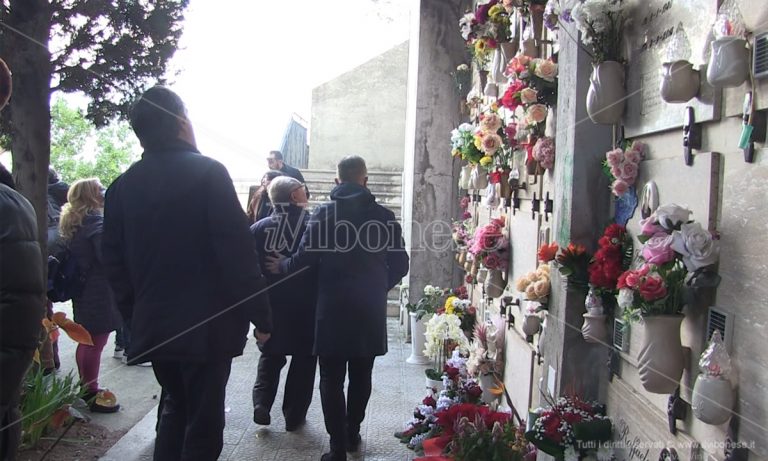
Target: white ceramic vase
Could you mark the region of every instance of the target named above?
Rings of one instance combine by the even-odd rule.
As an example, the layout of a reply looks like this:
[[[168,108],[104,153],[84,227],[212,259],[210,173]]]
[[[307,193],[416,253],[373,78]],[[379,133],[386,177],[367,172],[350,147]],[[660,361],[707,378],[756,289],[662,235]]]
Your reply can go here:
[[[625,108],[626,91],[624,83],[624,70],[621,63],[614,61],[606,61],[593,66],[593,71],[590,77],[590,86],[588,91],[586,105],[588,116],[594,123],[612,125],[620,122]]]
[[[411,334],[411,339],[412,351],[410,356],[406,360],[407,363],[412,364],[424,365],[430,362],[430,359],[424,355],[425,341],[425,318],[417,320],[417,312],[410,312]]]
[[[584,322],[582,326],[582,335],[586,342],[593,343],[605,343],[608,338],[608,331],[606,321],[606,315],[594,315],[587,313],[583,314]]]
[[[539,332],[541,323],[541,319],[539,315],[533,314],[525,314],[521,327],[523,332],[527,336],[533,336]]]
[[[491,298],[499,298],[503,294],[506,283],[504,280],[502,271],[497,269],[489,270],[487,277],[485,281],[485,291],[487,296]]]
[[[471,177],[471,188],[477,190],[481,190],[486,188],[488,184],[487,172],[484,168],[479,165],[474,165],[472,170]]]
[[[663,101],[670,103],[684,103],[695,97],[698,93],[700,85],[699,71],[693,69],[693,64],[685,60],[679,60],[677,61],[662,63],[662,77],[660,85],[660,94]]]
[[[458,184],[460,189],[467,190],[471,189],[471,182],[470,182],[472,171],[472,164],[467,164],[462,167],[461,170]]]
[[[719,425],[723,424],[729,420],[734,402],[734,392],[730,382],[726,379],[702,374],[697,377],[693,389],[691,406],[694,414],[699,420],[711,425]]]
[[[684,366],[684,355],[681,340],[680,328],[683,319],[683,315],[660,315],[643,317],[642,321],[645,329],[643,343],[638,358],[641,383],[646,391],[658,394],[672,394],[679,385]]]
[[[735,87],[740,85],[748,78],[749,72],[749,51],[746,47],[746,40],[731,36],[714,40],[711,45],[711,51],[709,63],[707,69],[707,81],[714,87]]]

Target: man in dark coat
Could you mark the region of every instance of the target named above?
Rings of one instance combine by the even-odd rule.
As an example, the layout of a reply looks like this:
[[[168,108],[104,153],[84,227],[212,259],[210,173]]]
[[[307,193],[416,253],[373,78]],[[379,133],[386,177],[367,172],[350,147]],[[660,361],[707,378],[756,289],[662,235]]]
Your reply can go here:
[[[294,431],[303,425],[312,399],[317,359],[313,354],[315,311],[317,296],[317,269],[308,267],[291,275],[268,275],[267,279],[270,286],[269,294],[273,315],[273,329],[271,339],[261,350],[257,379],[253,389],[254,422],[263,425],[270,425],[270,412],[278,389],[281,370],[286,363],[286,355],[292,356],[285,387],[282,407],[288,432]],[[308,202],[303,184],[292,177],[282,176],[273,179],[269,187],[269,198],[274,204],[274,214],[255,223],[251,228],[262,265],[266,262],[264,256],[273,252],[288,256],[296,252],[310,215],[304,209]]]
[[[310,197],[310,193],[308,187],[306,187],[305,180],[300,170],[285,163],[281,152],[277,150],[274,150],[269,152],[267,159],[268,167],[272,170],[276,170],[281,172],[285,175],[293,178],[304,184],[305,184],[305,190],[308,198]]]
[[[232,357],[242,354],[251,322],[255,325],[257,340],[262,343],[267,341],[272,328],[269,301],[244,212],[240,206],[232,181],[223,165],[199,153],[184,105],[179,96],[161,85],[145,92],[132,106],[129,117],[131,125],[144,150],[142,158],[112,183],[106,195],[103,243],[104,263],[121,313],[130,322],[132,334],[128,352],[130,361],[141,362],[151,361],[155,375],[165,394],[154,452],[155,460],[216,460],[223,446],[225,388],[230,373]]]
[[[337,167],[337,186],[331,192],[332,202],[318,207],[311,218],[297,253],[288,259],[270,257],[267,267],[270,272],[290,273],[305,266],[317,266],[319,272],[314,353],[320,357],[320,389],[326,429],[330,436],[330,452],[323,455],[322,461],[346,460],[346,451],[356,451],[361,443],[360,428],[371,391],[371,375],[375,357],[387,353],[387,335],[386,322],[387,294],[408,271],[408,256],[404,249],[401,227],[391,211],[378,204],[366,186],[368,178],[364,160],[356,155],[341,160]],[[347,397],[345,406],[344,383],[348,371],[349,379]]]
[[[43,259],[37,239],[37,224],[34,209],[27,199],[13,189],[13,181],[9,172],[0,164],[0,460],[15,460],[21,436],[19,401],[22,382],[38,346],[45,303],[45,282],[43,276]]]

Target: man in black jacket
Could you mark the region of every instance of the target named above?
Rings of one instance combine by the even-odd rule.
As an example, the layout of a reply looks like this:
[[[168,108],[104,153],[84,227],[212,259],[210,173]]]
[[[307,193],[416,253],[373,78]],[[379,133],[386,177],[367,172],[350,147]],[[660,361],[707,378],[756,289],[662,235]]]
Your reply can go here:
[[[375,198],[367,188],[367,168],[362,157],[350,156],[341,160],[337,167],[337,185],[331,192],[332,202],[318,207],[309,222],[298,251],[290,258],[270,257],[266,267],[272,273],[290,273],[306,266],[318,266],[318,300],[317,304],[314,352],[320,358],[320,390],[326,428],[330,436],[330,452],[323,455],[322,461],[344,461],[347,451],[357,451],[361,443],[360,428],[371,391],[371,376],[375,357],[387,353],[387,335],[386,322],[387,294],[408,271],[409,258],[404,249],[401,228],[393,213],[376,202]],[[345,405],[344,384],[347,371],[349,380],[347,396]]]
[[[22,381],[32,361],[34,351],[38,347],[45,302],[45,282],[43,276],[43,260],[37,238],[37,224],[34,209],[27,199],[13,189],[14,183],[10,173],[0,163],[0,460],[15,460],[21,436],[21,415],[19,404]]]
[[[310,198],[309,188],[305,185],[305,180],[300,170],[285,163],[281,152],[277,150],[274,150],[269,152],[267,159],[268,167],[272,170],[276,170],[281,172],[285,175],[293,178],[304,184],[305,190],[308,198]]]
[[[113,182],[106,194],[103,242],[104,266],[108,273],[118,307],[131,326],[132,336],[127,356],[135,363],[150,361],[165,395],[153,457],[157,460],[216,460],[223,448],[224,399],[232,358],[243,353],[250,322],[255,325],[257,341],[267,342],[272,327],[269,302],[245,216],[240,206],[231,180],[224,166],[197,152],[193,131],[181,98],[167,88],[156,86],[145,92],[130,109],[130,123],[144,150],[143,158]]]

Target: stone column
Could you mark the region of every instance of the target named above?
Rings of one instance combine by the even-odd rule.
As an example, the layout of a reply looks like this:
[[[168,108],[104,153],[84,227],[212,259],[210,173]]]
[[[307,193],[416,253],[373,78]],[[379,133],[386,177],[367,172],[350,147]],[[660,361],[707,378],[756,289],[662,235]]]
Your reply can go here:
[[[460,0],[414,0],[411,15],[411,29],[408,80],[408,99],[406,117],[406,138],[403,185],[403,215],[404,233],[411,258],[410,273],[406,280],[409,284],[411,302],[418,301],[426,283],[447,287],[457,284],[461,273],[455,261],[451,241],[450,224],[458,212],[458,192],[457,180],[460,163],[451,157],[450,132],[461,123],[459,99],[455,92],[451,73],[459,63],[466,62],[466,47],[458,29],[458,21],[463,12]]]
[[[554,216],[554,238],[561,247],[573,242],[585,245],[590,252],[594,251],[597,238],[610,219],[610,204],[609,181],[602,172],[601,163],[611,146],[612,130],[610,126],[593,124],[587,116],[585,102],[592,68],[590,56],[562,30],[559,57],[559,81],[557,115]],[[556,393],[561,394],[570,390],[581,392],[588,398],[599,398],[600,384],[607,375],[606,363],[610,349],[606,346],[586,343],[581,336],[582,315],[585,311],[583,290],[567,289],[565,279],[558,275],[553,278],[553,284],[547,326],[541,347],[545,357],[544,378],[546,383],[551,370],[555,370]],[[573,25],[568,25],[570,35],[578,38],[578,32]]]

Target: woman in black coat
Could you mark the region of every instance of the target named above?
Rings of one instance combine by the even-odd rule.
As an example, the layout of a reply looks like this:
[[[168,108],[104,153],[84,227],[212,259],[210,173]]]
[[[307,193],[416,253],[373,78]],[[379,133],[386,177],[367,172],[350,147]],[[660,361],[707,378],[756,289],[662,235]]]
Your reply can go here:
[[[91,410],[98,412],[117,412],[120,406],[115,403],[114,394],[98,388],[98,380],[101,354],[111,332],[121,327],[121,318],[116,306],[112,292],[102,265],[102,252],[101,247],[103,219],[104,189],[97,178],[76,181],[71,187],[68,194],[68,203],[63,208],[60,223],[60,232],[64,241],[68,246],[86,280],[82,293],[73,298],[74,321],[80,324],[91,334],[93,345],[78,344],[76,351],[76,360],[81,382],[86,392],[86,401],[91,401]]]
[[[271,338],[261,349],[257,379],[253,389],[254,420],[257,424],[266,425],[270,424],[270,411],[278,389],[280,373],[288,355],[292,356],[283,398],[283,410],[287,431],[294,431],[303,425],[312,397],[317,359],[312,353],[315,321],[315,308],[317,296],[317,274],[315,269],[309,269],[288,276],[268,275],[269,293],[273,316],[273,329]],[[306,191],[303,184],[297,180],[283,175],[272,180],[269,189],[269,195],[274,207],[272,215],[257,222],[251,227],[262,266],[267,255],[277,253],[288,256],[294,253],[298,247],[309,217],[304,208],[307,203]]]

